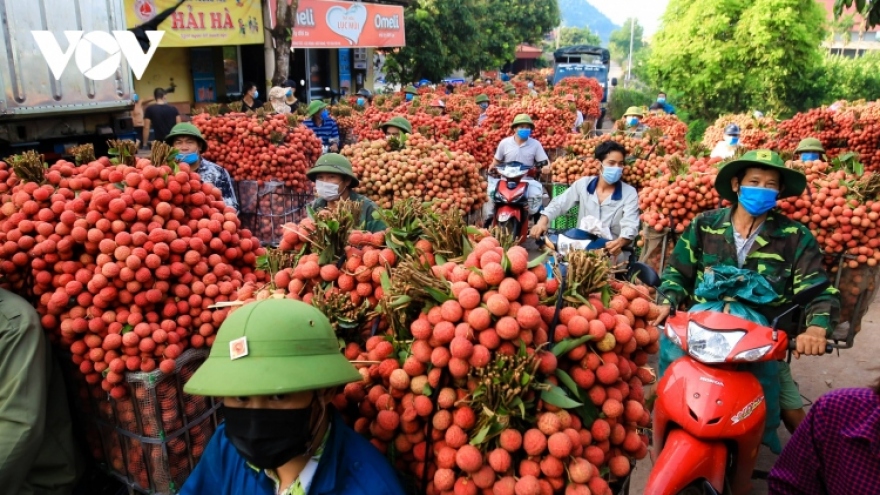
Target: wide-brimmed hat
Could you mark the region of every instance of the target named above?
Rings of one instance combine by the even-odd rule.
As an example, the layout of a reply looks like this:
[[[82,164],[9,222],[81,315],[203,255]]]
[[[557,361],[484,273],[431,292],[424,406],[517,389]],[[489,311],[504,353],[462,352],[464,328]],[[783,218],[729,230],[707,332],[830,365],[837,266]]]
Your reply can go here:
[[[576,102],[577,100],[574,94],[568,93],[570,94],[566,94],[564,98],[564,101],[571,102]]]
[[[535,126],[533,121],[529,115],[524,113],[516,115],[510,127],[515,127],[521,124],[528,124],[533,130]]]
[[[418,94],[418,92],[417,88],[413,85],[409,85],[405,87],[404,92],[405,93],[416,95]]]
[[[384,133],[387,127],[395,127],[408,134],[412,134],[412,126],[410,122],[404,117],[396,116],[381,124],[380,128]]]
[[[642,117],[644,116],[644,112],[642,108],[640,107],[634,106],[630,106],[626,111],[623,116],[625,117],[630,116],[635,116]]]
[[[503,89],[504,92],[507,93],[511,91],[516,91],[516,87],[511,83],[509,82],[504,84]]]
[[[732,190],[731,180],[742,170],[752,167],[757,167],[779,171],[781,178],[781,185],[780,198],[795,196],[800,196],[806,188],[806,177],[802,172],[786,167],[784,162],[777,152],[766,149],[760,149],[747,152],[739,158],[728,163],[719,170],[715,180],[715,187],[720,197],[731,202],[737,202],[737,194]]]
[[[327,104],[320,100],[315,100],[310,103],[307,109],[307,116],[311,118],[318,112],[326,108]]]
[[[820,140],[816,138],[806,138],[801,140],[796,148],[795,153],[810,152],[825,153],[825,151]]]
[[[484,94],[480,94],[476,97],[475,101],[477,104],[485,102],[488,103],[490,102],[488,95]]]
[[[351,188],[359,186],[359,180],[353,172],[352,163],[345,157],[336,153],[328,153],[321,156],[313,167],[306,174],[308,179],[312,181],[316,181],[317,175],[321,173],[328,173],[341,175],[352,179]]]
[[[209,356],[184,386],[185,392],[194,395],[224,397],[284,394],[329,388],[361,380],[361,375],[340,351],[337,338],[326,316],[311,305],[290,299],[266,299],[245,305],[234,312],[224,321],[218,332]]]
[[[197,140],[200,145],[200,153],[204,153],[208,147],[207,143],[199,129],[191,123],[177,123],[165,138],[165,143],[171,146],[173,146],[174,139],[178,137],[185,136],[191,137]]]

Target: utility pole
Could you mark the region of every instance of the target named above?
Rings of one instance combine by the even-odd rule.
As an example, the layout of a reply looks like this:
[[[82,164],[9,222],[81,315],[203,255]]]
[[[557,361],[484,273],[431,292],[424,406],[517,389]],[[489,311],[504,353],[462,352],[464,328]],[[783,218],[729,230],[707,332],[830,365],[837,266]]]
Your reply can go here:
[[[631,35],[629,51],[627,75],[626,80],[630,82],[631,76],[632,61],[632,57],[634,38],[634,28],[635,18],[631,18],[629,19],[631,26]]]

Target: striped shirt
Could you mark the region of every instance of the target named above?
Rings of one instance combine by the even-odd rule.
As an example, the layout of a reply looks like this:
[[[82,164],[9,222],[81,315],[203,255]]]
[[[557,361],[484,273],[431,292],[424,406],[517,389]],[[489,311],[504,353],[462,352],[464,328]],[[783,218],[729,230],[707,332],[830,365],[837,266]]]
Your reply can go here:
[[[334,138],[338,144],[340,138],[339,129],[337,123],[332,118],[328,118],[323,121],[321,126],[317,126],[314,119],[307,119],[302,122],[318,136],[320,138],[324,146],[331,146],[330,140]]]

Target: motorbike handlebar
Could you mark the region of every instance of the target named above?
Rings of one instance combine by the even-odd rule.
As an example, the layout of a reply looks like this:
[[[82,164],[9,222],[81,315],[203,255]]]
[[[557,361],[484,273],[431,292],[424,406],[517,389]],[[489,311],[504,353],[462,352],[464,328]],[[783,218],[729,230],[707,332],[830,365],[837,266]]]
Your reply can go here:
[[[831,354],[835,348],[842,349],[846,349],[845,344],[839,344],[830,342],[826,342],[826,346],[825,351],[826,354]],[[789,340],[789,345],[788,347],[791,352],[797,349],[797,342],[795,338]]]

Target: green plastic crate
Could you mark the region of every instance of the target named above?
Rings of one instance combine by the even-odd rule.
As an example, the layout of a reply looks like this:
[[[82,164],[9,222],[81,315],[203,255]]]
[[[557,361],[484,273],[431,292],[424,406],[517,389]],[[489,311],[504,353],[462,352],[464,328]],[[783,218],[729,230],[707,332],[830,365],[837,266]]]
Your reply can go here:
[[[577,227],[578,219],[578,206],[575,206],[566,213],[556,218],[551,224],[551,228],[555,230],[565,230]],[[568,189],[570,185],[558,183],[554,183],[551,190],[552,198],[557,197]]]

